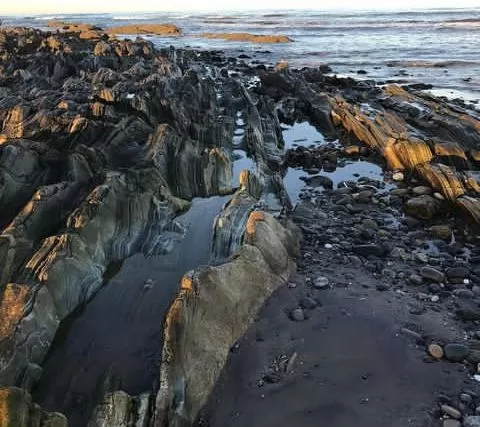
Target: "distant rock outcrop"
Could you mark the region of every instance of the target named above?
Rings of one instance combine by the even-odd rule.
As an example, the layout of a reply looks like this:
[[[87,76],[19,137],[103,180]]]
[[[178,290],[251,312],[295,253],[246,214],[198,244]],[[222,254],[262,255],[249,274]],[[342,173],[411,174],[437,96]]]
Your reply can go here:
[[[172,24],[132,24],[128,25],[111,27],[105,31],[109,34],[140,35],[138,34],[145,35],[152,34],[150,35],[169,36],[180,36],[183,34],[182,30],[178,27]]]
[[[281,43],[288,43],[293,41],[292,39],[284,35],[272,35],[268,34],[264,35],[260,35],[247,33],[202,33],[201,37],[209,39],[221,39],[229,41],[249,42],[256,43],[268,44]]]

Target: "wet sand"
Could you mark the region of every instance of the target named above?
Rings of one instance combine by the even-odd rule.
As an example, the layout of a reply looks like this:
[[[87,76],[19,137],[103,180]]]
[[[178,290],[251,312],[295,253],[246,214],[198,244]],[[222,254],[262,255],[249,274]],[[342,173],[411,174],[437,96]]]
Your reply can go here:
[[[337,285],[330,289],[314,293],[305,283],[305,276],[299,275],[294,281],[298,286],[294,289],[284,286],[272,296],[258,316],[258,321],[232,351],[230,358],[209,402],[196,425],[214,427],[291,427],[316,427],[323,424],[333,427],[359,426],[420,427],[440,425],[439,421],[431,418],[436,397],[464,389],[478,390],[477,385],[468,380],[467,371],[463,365],[446,362],[425,363],[425,345],[418,345],[413,338],[400,332],[402,327],[409,327],[413,320],[426,336],[444,335],[453,340],[461,337],[461,330],[445,314],[431,313],[427,316],[412,316],[408,310],[409,299],[404,296],[377,292],[374,286],[377,282],[360,270],[330,263],[325,258],[318,266],[318,274],[325,274]],[[287,315],[297,300],[310,293],[321,305],[310,311],[306,322],[292,322]],[[278,382],[270,383],[263,378],[269,367],[283,356],[290,358],[296,352],[297,356],[290,373],[279,373]],[[346,286],[346,274],[353,274],[355,278],[352,285]]]

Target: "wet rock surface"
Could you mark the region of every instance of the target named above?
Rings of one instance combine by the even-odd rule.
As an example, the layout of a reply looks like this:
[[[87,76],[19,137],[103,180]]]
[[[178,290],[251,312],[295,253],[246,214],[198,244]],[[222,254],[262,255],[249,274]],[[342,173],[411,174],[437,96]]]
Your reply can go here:
[[[55,23],[51,33],[25,28],[2,29],[0,36],[0,321],[0,416],[15,426],[10,396],[21,396],[15,402],[48,425],[65,425],[65,417],[50,414],[63,410],[71,426],[174,425],[224,426],[317,425],[319,417],[334,425],[476,425],[480,403],[478,382],[480,277],[477,226],[480,220],[477,175],[480,122],[474,113],[411,88],[331,77],[324,68],[290,69],[287,63],[258,67],[212,52],[159,49],[143,39],[120,40],[91,25]],[[89,333],[96,321],[103,325],[97,335]],[[316,137],[294,136],[300,129]],[[304,235],[299,257],[298,230]],[[30,390],[43,409],[31,403]],[[123,334],[111,332],[124,322]]]

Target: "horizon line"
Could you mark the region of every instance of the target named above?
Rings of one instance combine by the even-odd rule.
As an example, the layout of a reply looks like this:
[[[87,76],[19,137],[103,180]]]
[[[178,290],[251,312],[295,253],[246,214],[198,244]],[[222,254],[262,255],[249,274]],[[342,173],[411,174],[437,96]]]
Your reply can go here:
[[[263,9],[259,8],[247,9],[230,8],[220,9],[194,9],[196,8],[169,10],[154,10],[150,9],[140,10],[94,11],[85,11],[77,12],[73,11],[63,12],[59,11],[41,12],[4,12],[0,11],[0,16],[47,16],[51,15],[55,16],[66,15],[81,15],[102,14],[106,15],[121,14],[137,14],[141,13],[148,14],[171,13],[179,13],[218,14],[226,12],[256,13],[263,12],[344,12],[374,12],[379,13],[392,12],[425,11],[474,10],[480,10],[480,6],[459,6],[437,7],[403,7],[384,8],[372,8],[338,7],[316,8],[267,8]]]

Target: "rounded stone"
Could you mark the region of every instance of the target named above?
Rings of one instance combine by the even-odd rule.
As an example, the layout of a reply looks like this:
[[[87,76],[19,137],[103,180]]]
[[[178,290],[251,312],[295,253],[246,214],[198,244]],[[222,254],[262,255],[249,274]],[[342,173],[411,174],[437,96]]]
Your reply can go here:
[[[442,427],[461,427],[461,423],[457,420],[453,419],[447,419],[443,421]]]
[[[426,267],[422,267],[420,271],[420,275],[425,278],[434,282],[442,282],[446,279],[445,278],[444,274],[440,271],[430,266],[424,266]]]
[[[305,314],[303,310],[304,309],[298,308],[296,309],[295,309],[291,312],[291,316],[292,320],[300,322],[305,320]]]
[[[468,355],[469,352],[468,347],[462,344],[452,343],[448,344],[444,347],[445,358],[453,362],[460,362],[464,360]]]
[[[454,408],[451,406],[445,404],[440,406],[443,413],[449,416],[454,419],[458,420],[462,418],[462,414],[461,413],[458,409]]]
[[[428,346],[428,352],[432,357],[436,359],[440,359],[443,358],[444,354],[443,348],[440,345],[433,343]]]
[[[404,180],[404,174],[401,172],[397,172],[393,174],[392,177],[393,180],[399,182]]]
[[[468,405],[469,405],[472,403],[473,399],[471,395],[467,393],[461,393],[460,396],[460,400],[463,404]]]
[[[320,276],[316,278],[313,283],[315,288],[319,289],[323,289],[328,287],[330,283],[329,279],[327,277],[323,276]]]

